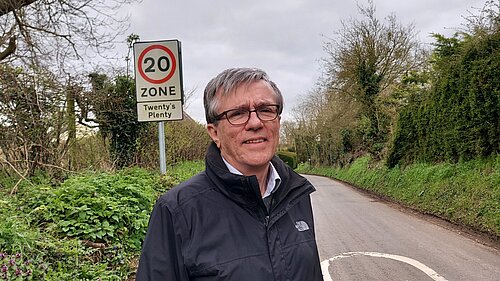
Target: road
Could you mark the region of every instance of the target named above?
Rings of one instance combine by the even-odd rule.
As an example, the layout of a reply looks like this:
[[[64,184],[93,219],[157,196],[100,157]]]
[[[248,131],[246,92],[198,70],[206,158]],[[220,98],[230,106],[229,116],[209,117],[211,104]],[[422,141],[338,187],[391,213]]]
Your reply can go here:
[[[365,194],[345,184],[327,178],[307,175],[307,177],[318,190],[312,194],[312,199],[315,218],[316,234],[325,281],[338,280],[394,280],[423,281],[427,280],[450,281],[479,281],[500,280],[500,251],[477,242],[459,233],[416,215],[401,210]]]

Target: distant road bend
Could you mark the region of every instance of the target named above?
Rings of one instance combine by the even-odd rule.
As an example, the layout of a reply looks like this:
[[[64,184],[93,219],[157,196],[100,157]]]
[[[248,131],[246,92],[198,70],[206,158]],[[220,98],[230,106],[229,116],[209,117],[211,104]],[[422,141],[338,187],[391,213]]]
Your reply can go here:
[[[317,189],[312,196],[316,228],[316,233],[324,277],[325,281],[338,280],[399,280],[420,281],[425,280],[452,281],[500,281],[500,251],[482,244],[443,227],[397,209],[366,195],[347,185],[324,177],[305,175]]]

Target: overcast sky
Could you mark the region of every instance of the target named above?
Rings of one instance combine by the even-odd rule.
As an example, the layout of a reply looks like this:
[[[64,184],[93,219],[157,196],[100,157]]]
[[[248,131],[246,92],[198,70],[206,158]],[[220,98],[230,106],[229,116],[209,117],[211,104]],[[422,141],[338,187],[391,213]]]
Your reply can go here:
[[[150,41],[176,39],[182,42],[184,87],[186,92],[194,92],[185,111],[200,123],[205,123],[202,98],[204,87],[210,79],[226,68],[235,67],[257,67],[266,71],[282,91],[285,99],[284,119],[292,119],[291,111],[300,99],[307,98],[308,92],[312,90],[320,75],[320,59],[327,57],[322,46],[340,29],[340,21],[359,16],[356,1],[348,0],[254,0],[250,1],[240,0],[184,0],[180,1],[164,0],[143,0],[142,2],[127,7],[126,11],[130,16],[130,28],[128,34],[133,33],[140,35],[141,41]],[[413,24],[422,42],[429,43],[433,41],[429,36],[430,32],[451,36],[464,22],[463,16],[475,11],[474,8],[482,8],[487,0],[374,0],[378,18],[383,18],[393,12],[404,25]],[[360,4],[366,5],[366,0],[359,0]]]

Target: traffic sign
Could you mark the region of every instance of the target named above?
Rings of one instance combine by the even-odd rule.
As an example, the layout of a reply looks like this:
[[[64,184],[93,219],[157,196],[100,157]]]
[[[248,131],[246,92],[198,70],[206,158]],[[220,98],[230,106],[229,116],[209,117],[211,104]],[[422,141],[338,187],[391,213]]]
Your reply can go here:
[[[176,40],[163,40],[165,41],[143,42],[137,42],[133,44],[134,54],[136,93],[139,121],[159,121],[178,120],[182,119],[183,88],[182,77],[182,70],[180,41]],[[177,108],[173,111],[170,106],[165,112],[167,101],[173,101]],[[162,113],[158,113],[158,108],[163,108]],[[178,119],[179,113],[181,117]]]
[[[159,101],[155,102],[145,102],[137,103],[138,121],[164,121],[166,120],[170,121],[177,120],[182,120],[183,118],[182,104],[181,101]]]
[[[165,100],[182,100],[182,91],[180,43],[178,40],[166,40],[155,42],[138,42],[134,43],[134,54],[137,102]]]

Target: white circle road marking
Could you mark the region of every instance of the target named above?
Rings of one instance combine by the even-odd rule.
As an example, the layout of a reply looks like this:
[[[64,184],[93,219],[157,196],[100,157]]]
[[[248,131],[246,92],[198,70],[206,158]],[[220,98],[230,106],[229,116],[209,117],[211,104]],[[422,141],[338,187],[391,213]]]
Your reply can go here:
[[[434,280],[439,281],[449,281],[441,276],[433,270],[420,262],[416,260],[407,257],[396,255],[382,253],[372,252],[346,252],[321,262],[321,269],[324,277],[324,281],[333,281],[328,269],[331,261],[362,255],[366,256],[386,258],[395,260],[406,263],[415,267],[423,272],[427,275]]]

